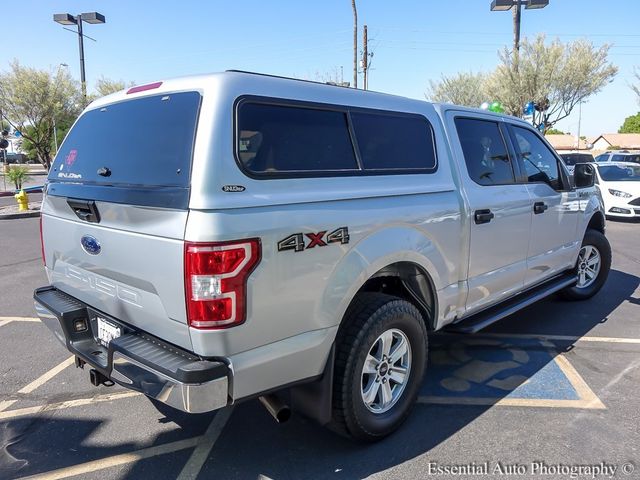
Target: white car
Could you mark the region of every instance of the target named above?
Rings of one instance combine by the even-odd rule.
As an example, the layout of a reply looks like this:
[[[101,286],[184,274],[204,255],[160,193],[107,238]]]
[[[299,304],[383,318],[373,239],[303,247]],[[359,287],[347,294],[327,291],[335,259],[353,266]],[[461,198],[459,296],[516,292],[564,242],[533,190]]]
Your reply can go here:
[[[626,151],[612,151],[606,152],[595,157],[595,162],[599,163],[612,162],[630,162],[640,164],[640,152],[631,152],[624,150]]]
[[[595,164],[597,174],[597,178],[596,182],[599,187],[605,207],[606,216],[612,216],[632,218],[635,217],[640,218],[640,164],[628,162],[608,162],[605,164],[601,163]]]

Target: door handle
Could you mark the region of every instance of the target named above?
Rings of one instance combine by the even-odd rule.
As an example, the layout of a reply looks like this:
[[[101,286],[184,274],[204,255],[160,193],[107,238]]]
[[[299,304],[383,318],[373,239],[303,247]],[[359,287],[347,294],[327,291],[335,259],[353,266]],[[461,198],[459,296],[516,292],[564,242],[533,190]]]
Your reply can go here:
[[[543,202],[535,202],[534,205],[534,214],[541,214],[545,212],[548,208],[548,206]]]
[[[535,202],[534,205],[534,214],[541,214],[545,212],[548,208],[548,206],[543,202]]]
[[[476,210],[474,214],[474,220],[476,224],[483,224],[488,223],[493,219],[495,215],[492,213],[490,209],[483,209],[481,210]]]

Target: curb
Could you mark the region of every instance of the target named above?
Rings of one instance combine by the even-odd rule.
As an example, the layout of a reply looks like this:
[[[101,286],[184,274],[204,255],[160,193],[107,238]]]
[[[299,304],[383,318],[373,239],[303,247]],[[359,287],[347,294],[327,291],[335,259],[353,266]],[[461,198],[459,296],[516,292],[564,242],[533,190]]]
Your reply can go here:
[[[0,220],[9,220],[16,219],[29,218],[38,217],[40,216],[40,212],[38,209],[37,211],[33,211],[21,213],[9,214],[0,214]]]

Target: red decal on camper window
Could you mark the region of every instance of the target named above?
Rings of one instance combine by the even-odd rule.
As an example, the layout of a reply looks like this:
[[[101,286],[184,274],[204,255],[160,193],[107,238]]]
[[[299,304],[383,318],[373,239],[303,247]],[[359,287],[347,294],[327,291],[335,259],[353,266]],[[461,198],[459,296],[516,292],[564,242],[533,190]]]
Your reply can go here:
[[[77,150],[75,149],[71,149],[73,150],[70,150],[65,159],[65,163],[69,166],[73,165],[74,161],[75,162],[77,155]]]

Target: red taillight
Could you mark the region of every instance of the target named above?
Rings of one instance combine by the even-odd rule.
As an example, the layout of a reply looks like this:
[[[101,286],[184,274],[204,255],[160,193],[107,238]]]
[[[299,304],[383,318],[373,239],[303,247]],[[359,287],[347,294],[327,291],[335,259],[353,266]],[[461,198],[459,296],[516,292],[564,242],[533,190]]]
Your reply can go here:
[[[246,299],[247,279],[261,259],[261,247],[259,238],[237,241],[209,243],[185,242],[184,252],[185,290],[188,322],[191,327],[202,329],[226,328],[243,323],[246,316]]]
[[[46,266],[46,262],[44,246],[43,237],[43,224],[42,226],[43,219],[42,214],[41,212],[39,219],[40,240],[41,244],[41,251],[42,259],[44,266]]]

